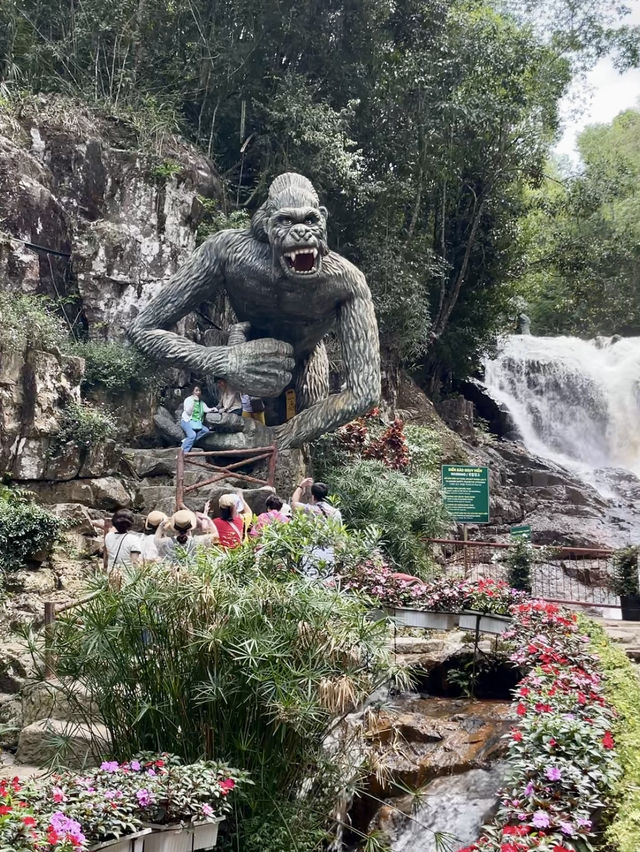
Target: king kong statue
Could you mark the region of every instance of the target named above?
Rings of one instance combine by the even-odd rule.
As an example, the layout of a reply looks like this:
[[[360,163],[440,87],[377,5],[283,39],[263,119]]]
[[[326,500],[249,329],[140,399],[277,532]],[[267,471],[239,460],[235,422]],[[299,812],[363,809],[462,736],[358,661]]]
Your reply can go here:
[[[363,275],[352,263],[327,248],[326,213],[311,182],[300,174],[286,173],[272,181],[267,201],[257,210],[248,229],[219,231],[204,242],[135,319],[127,332],[135,345],[153,359],[184,367],[206,378],[224,378],[233,387],[254,397],[275,398],[290,386],[296,390],[297,414],[287,422],[270,428],[268,438],[282,449],[298,447],[366,412],[378,402],[380,395],[380,362],[377,326],[371,295]],[[167,330],[203,302],[212,300],[224,290],[239,322],[230,330],[229,345],[205,347]],[[328,359],[322,338],[335,327],[343,354],[347,382],[339,393],[329,395]],[[264,445],[266,435],[263,429],[254,437],[258,445]]]

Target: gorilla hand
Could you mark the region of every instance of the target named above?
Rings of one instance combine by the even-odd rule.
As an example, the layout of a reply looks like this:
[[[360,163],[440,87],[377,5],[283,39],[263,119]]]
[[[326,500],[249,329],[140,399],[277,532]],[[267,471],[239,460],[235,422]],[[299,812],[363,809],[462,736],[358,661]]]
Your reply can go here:
[[[265,338],[230,346],[224,349],[224,362],[221,369],[214,374],[227,380],[231,386],[252,396],[261,397],[276,397],[291,381],[294,368],[293,348],[290,344],[270,338]]]

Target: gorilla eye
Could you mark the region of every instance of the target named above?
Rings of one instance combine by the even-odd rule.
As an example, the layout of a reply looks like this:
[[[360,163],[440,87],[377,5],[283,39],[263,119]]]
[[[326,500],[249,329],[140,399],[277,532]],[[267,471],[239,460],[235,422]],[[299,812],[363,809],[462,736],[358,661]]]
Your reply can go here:
[[[279,218],[279,223],[283,225],[290,225],[292,224],[292,220],[290,217],[286,216],[282,216],[280,217]]]
[[[313,216],[307,216],[304,221],[305,226],[306,225],[314,225],[318,223],[317,217]]]

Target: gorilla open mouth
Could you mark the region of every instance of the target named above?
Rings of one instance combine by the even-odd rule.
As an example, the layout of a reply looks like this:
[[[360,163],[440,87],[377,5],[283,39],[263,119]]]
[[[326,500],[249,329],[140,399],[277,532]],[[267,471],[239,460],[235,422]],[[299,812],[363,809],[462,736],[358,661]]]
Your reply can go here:
[[[298,249],[290,251],[284,253],[285,262],[288,268],[298,274],[312,274],[318,271],[318,249],[314,248],[306,248],[304,249]]]

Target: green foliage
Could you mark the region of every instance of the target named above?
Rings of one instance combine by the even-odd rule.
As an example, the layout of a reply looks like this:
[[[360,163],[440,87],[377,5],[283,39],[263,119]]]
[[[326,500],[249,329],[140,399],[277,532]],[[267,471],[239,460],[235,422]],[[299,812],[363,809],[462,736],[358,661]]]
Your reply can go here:
[[[423,538],[437,536],[443,529],[444,513],[437,479],[422,472],[410,477],[399,471],[387,469],[381,462],[370,460],[354,460],[326,471],[324,475],[332,493],[338,498],[344,521],[348,526],[358,529],[374,526],[379,530],[383,549],[387,556],[403,571],[421,576],[429,573],[431,565]]]
[[[68,338],[67,331],[62,320],[54,313],[55,305],[48,297],[26,295],[0,290],[0,348],[5,352],[22,352],[26,347],[48,351],[64,346]]]
[[[134,347],[119,341],[88,341],[73,345],[71,351],[85,359],[85,371],[83,379],[83,388],[101,387],[114,394],[157,386],[162,376],[161,369]]]
[[[505,558],[505,562],[507,567],[507,581],[512,588],[530,593],[531,595],[532,587],[531,566],[536,562],[536,554],[533,546],[528,538],[524,537],[516,540],[509,549]]]
[[[81,448],[88,449],[107,439],[115,436],[117,429],[116,423],[108,412],[104,408],[98,407],[86,402],[72,402],[66,406],[61,415],[59,429],[55,436],[50,449],[52,455],[56,455],[66,443],[72,442]]]
[[[328,730],[342,713],[360,703],[377,684],[393,675],[387,652],[386,623],[366,619],[367,605],[355,596],[346,597],[320,583],[311,583],[289,571],[273,548],[262,549],[257,560],[255,541],[229,552],[208,551],[178,576],[169,566],[156,565],[130,571],[121,590],[97,579],[98,596],[59,621],[54,643],[59,673],[71,692],[75,683],[83,684],[96,701],[119,758],[147,749],[170,750],[187,759],[203,756],[231,760],[247,769],[257,784],[248,794],[250,810],[293,801],[303,780],[311,781],[309,795],[322,790],[336,769],[322,747]],[[289,539],[281,552],[303,552],[310,545],[306,533]]]
[[[321,803],[304,801],[275,803],[272,812],[263,812],[246,820],[242,827],[243,835],[243,852],[281,852],[286,849],[296,852],[314,852],[323,848],[323,841],[327,840],[327,832],[324,824],[327,817],[320,812]],[[220,852],[233,852],[237,848],[231,839],[227,848],[223,846]]]
[[[640,593],[639,584],[639,555],[640,549],[636,546],[631,546],[617,551],[614,556],[613,561],[612,587],[614,592],[618,595],[637,595]]]
[[[591,645],[598,655],[604,670],[604,685],[606,697],[616,710],[618,715],[613,731],[616,744],[616,752],[623,769],[623,773],[613,793],[611,801],[616,814],[606,831],[604,848],[617,852],[636,852],[640,847],[640,718],[638,711],[640,704],[640,686],[635,668],[620,648],[614,646],[602,628],[591,620],[581,617],[581,625],[590,637]]]
[[[206,238],[220,231],[228,229],[244,229],[248,227],[250,223],[250,217],[245,210],[233,210],[229,215],[220,209],[219,203],[214,199],[209,199],[199,195],[199,200],[203,210],[203,214],[198,225],[197,236],[197,240],[198,244],[202,243]]]
[[[165,160],[152,167],[149,173],[151,178],[161,184],[165,182],[181,172],[183,168],[181,164],[172,160]]]
[[[24,568],[32,556],[40,552],[49,550],[63,527],[63,521],[44,508],[32,502],[31,496],[26,492],[0,485],[0,572],[10,572]]]
[[[404,428],[406,436],[410,458],[409,475],[423,473],[440,476],[440,469],[443,459],[443,450],[441,437],[437,430],[426,426],[406,424]]]
[[[524,263],[519,285],[529,307],[534,333],[594,335],[613,334],[633,335],[640,333],[640,189],[640,111],[628,110],[616,117],[611,124],[588,127],[578,138],[585,169],[576,176],[563,178],[551,170],[550,179],[529,196],[529,211],[522,225],[521,249]]]

